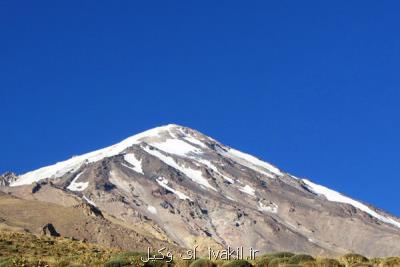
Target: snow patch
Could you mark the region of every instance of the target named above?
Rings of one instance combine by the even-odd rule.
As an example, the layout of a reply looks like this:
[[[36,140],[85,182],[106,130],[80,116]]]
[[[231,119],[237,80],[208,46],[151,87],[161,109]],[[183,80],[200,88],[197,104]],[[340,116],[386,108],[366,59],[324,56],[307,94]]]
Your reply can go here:
[[[160,152],[153,149],[147,147],[142,148],[148,153],[156,157],[162,161],[166,164],[180,171],[193,181],[201,185],[202,186],[209,188],[215,191],[217,191],[214,187],[209,184],[208,180],[204,177],[203,176],[201,171],[200,170],[196,170],[182,166],[181,166],[172,158],[161,153]]]
[[[189,142],[193,144],[197,145],[203,148],[207,148],[207,147],[204,143],[197,139],[190,136],[185,136],[184,139]]]
[[[287,226],[289,226],[293,229],[297,229],[299,228],[291,223],[287,222],[285,222]]]
[[[157,209],[153,206],[148,206],[147,209],[150,213],[155,214],[157,214]]]
[[[152,146],[157,148],[157,149],[161,150],[170,154],[173,154],[184,157],[192,153],[196,154],[200,154],[201,150],[184,141],[177,139],[168,139],[163,142],[158,143],[158,142],[151,143]]]
[[[229,196],[225,196],[226,198],[232,201],[236,201],[236,200]]]
[[[245,187],[238,189],[242,192],[243,192],[252,196],[255,196],[255,189],[254,189],[250,186],[248,185],[243,186]]]
[[[183,200],[187,199],[191,200],[188,196],[181,192],[173,189],[169,186],[168,185],[168,180],[163,177],[158,177],[157,180],[156,180],[159,185],[171,192],[177,195],[178,197],[179,198]]]
[[[77,174],[73,180],[72,181],[67,188],[68,189],[72,191],[82,191],[86,189],[88,187],[89,183],[90,182],[76,182],[83,173],[82,171],[81,173]]]
[[[97,207],[96,204],[84,195],[83,198],[85,201],[95,207]]]
[[[129,163],[134,167],[129,167],[136,172],[139,173],[144,174],[142,168],[142,163],[140,159],[139,161],[133,153],[129,153],[124,155],[124,160]]]
[[[260,201],[257,203],[259,204],[259,208],[257,208],[261,211],[264,211],[273,213],[277,213],[278,211],[278,205],[272,202],[268,205],[266,205]]]
[[[228,152],[224,152],[223,154],[234,160],[240,164],[244,166],[254,170],[270,177],[273,178],[273,174],[280,176],[282,176],[283,175],[281,171],[277,168],[272,165],[257,158],[253,156],[239,151],[232,148],[229,148]]]
[[[367,213],[372,216],[381,221],[395,226],[400,228],[400,222],[388,217],[379,214],[364,204],[343,195],[335,191],[323,186],[314,183],[306,179],[301,179],[307,186],[310,190],[319,195],[325,196],[329,201],[349,204]]]
[[[224,178],[226,180],[232,184],[236,183],[235,182],[232,178],[228,177],[220,172],[214,164],[207,160],[203,159],[197,159],[193,158],[193,160],[195,160],[201,163],[211,169],[220,176]]]

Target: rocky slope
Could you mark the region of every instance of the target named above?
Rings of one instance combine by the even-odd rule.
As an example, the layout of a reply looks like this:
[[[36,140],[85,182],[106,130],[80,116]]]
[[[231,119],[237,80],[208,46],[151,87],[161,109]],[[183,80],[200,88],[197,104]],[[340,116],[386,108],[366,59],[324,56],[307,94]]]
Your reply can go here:
[[[15,173],[9,172],[3,173],[5,174],[0,175],[0,187],[4,186],[8,186],[12,183],[16,181],[18,178],[18,177]]]
[[[145,235],[134,230],[123,226],[104,217],[101,211],[87,203],[81,201],[77,198],[73,200],[72,206],[63,206],[43,201],[39,201],[31,197],[28,201],[20,198],[4,194],[0,194],[0,230],[5,230],[15,232],[26,232],[41,235],[56,237],[62,236],[91,243],[97,243],[107,247],[117,248],[126,250],[145,251],[148,246],[164,246],[173,251],[181,251],[181,248],[171,243],[157,239],[149,235]],[[63,197],[63,192],[58,192],[60,197]],[[67,198],[72,196],[66,196]]]
[[[68,207],[76,205],[76,199],[89,203],[105,214],[108,223],[127,229],[134,229],[139,234],[183,247],[199,245],[201,250],[208,246],[219,247],[252,247],[262,251],[289,251],[316,254],[337,254],[352,251],[371,256],[384,256],[400,254],[400,220],[370,206],[351,199],[308,180],[295,177],[259,159],[226,146],[211,138],[191,129],[175,125],[169,125],[150,130],[131,137],[115,145],[21,175],[1,190],[24,199],[33,199]]]

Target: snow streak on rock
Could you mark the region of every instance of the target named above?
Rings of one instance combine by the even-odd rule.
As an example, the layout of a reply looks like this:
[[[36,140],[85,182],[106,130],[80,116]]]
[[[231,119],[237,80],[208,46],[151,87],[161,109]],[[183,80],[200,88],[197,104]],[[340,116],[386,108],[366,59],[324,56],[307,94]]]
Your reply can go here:
[[[90,182],[77,182],[77,181],[82,174],[83,173],[78,173],[73,180],[69,185],[67,188],[68,189],[72,191],[81,191],[85,190],[88,187],[89,183]]]
[[[301,179],[307,186],[310,190],[317,194],[325,196],[329,201],[344,203],[349,204],[369,214],[379,220],[386,223],[391,224],[395,226],[400,228],[400,222],[393,219],[379,214],[366,205],[359,202],[343,195],[335,191],[323,186],[315,184],[310,181],[306,179]]]

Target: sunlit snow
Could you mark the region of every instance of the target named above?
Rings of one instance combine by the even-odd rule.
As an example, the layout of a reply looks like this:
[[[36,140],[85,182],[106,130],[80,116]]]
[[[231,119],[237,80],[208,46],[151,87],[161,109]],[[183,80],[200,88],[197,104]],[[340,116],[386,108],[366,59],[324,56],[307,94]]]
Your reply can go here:
[[[201,150],[184,141],[177,139],[168,139],[163,142],[157,142],[151,143],[151,145],[163,151],[168,153],[173,154],[184,157],[192,153],[198,154],[201,153]]]
[[[260,200],[259,202],[259,208],[257,208],[261,211],[265,211],[268,212],[277,213],[278,211],[278,205],[274,203],[271,203],[268,205],[263,204]]]
[[[241,191],[252,196],[255,196],[255,188],[254,190],[251,186],[247,185],[243,186],[245,187],[238,189]]]
[[[85,196],[83,196],[83,199],[90,204],[91,204],[91,205],[96,207],[96,204],[88,198]]]
[[[190,136],[186,136],[183,138],[193,144],[195,144],[203,148],[207,148],[207,147],[204,143],[197,139]]]
[[[262,161],[257,158],[253,156],[239,151],[231,148],[226,153],[225,151],[224,155],[234,160],[238,163],[243,165],[244,166],[254,170],[258,172],[260,172],[272,178],[272,174],[279,175],[277,176],[281,176],[283,175],[281,171],[277,168],[270,164],[266,162]]]
[[[76,175],[72,182],[71,182],[67,188],[68,189],[72,191],[82,191],[86,189],[88,187],[89,183],[90,182],[76,182],[82,174],[83,173],[78,173],[80,174]]]
[[[169,186],[168,185],[168,180],[163,177],[158,177],[157,180],[156,180],[159,185],[171,192],[177,195],[178,197],[179,198],[183,200],[187,199],[191,200],[188,196],[181,192],[173,189]]]
[[[214,164],[207,160],[198,158],[191,158],[194,160],[201,163],[211,169],[220,176],[224,178],[224,179],[228,181],[232,184],[236,182],[231,178],[221,173]]]
[[[143,174],[142,165],[142,163],[140,159],[139,161],[133,153],[129,153],[124,155],[124,160],[129,163],[134,167],[130,169],[132,169],[137,172]]]
[[[367,213],[381,221],[395,226],[400,228],[400,222],[397,221],[391,218],[389,218],[379,214],[367,206],[357,201],[343,195],[335,191],[323,186],[314,183],[306,179],[301,180],[307,185],[309,189],[317,194],[325,196],[329,201],[344,203],[349,204]]]
[[[204,177],[203,176],[201,171],[199,170],[195,170],[187,167],[181,166],[171,157],[165,155],[154,149],[151,149],[147,147],[142,148],[150,154],[156,157],[162,161],[166,164],[180,171],[193,181],[201,185],[214,190],[217,191],[214,187],[209,184],[208,180]]]

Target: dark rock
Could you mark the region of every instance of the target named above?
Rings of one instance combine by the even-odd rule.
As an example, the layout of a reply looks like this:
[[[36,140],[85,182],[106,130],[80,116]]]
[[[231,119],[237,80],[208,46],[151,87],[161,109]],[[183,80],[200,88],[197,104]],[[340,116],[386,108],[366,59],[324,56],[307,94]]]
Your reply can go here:
[[[31,191],[32,193],[33,194],[37,192],[41,189],[41,185],[39,183],[35,183],[33,186]]]
[[[85,203],[83,202],[75,206],[74,207],[74,208],[82,210],[86,215],[94,217],[99,217],[103,218],[103,215],[101,211],[96,207],[88,203]]]
[[[51,237],[59,237],[60,235],[56,230],[54,226],[50,223],[49,223],[45,225],[44,225],[41,230],[42,235],[48,236]]]

